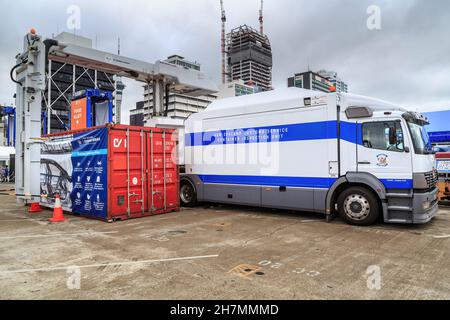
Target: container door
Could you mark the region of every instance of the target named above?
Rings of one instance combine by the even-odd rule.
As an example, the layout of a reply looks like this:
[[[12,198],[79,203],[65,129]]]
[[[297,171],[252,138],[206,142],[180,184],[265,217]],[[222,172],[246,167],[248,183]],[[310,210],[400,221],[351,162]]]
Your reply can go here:
[[[110,167],[112,179],[110,187],[111,206],[110,213],[112,217],[125,215],[130,216],[142,215],[145,211],[145,196],[146,192],[145,177],[145,156],[146,152],[145,135],[143,131],[137,131],[128,129],[124,130],[113,130],[111,132],[111,152]]]
[[[176,130],[165,131],[164,138],[164,155],[162,161],[164,164],[163,168],[165,180],[164,184],[165,192],[165,209],[168,210],[179,209],[179,184],[178,161],[178,134]]]
[[[154,213],[162,213],[178,207],[178,175],[176,154],[177,140],[175,131],[155,131],[149,132],[147,140],[148,160],[147,164],[148,176],[147,186],[148,190],[148,202],[149,210]]]

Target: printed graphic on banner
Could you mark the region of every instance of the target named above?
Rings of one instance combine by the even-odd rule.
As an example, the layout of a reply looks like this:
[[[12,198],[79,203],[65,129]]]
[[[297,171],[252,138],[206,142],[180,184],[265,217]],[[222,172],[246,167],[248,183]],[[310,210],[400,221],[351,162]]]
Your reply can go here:
[[[71,130],[85,129],[87,124],[87,98],[85,98],[81,99],[75,100],[71,102]]]
[[[72,135],[68,135],[61,137],[57,137],[50,140],[41,145],[40,187],[42,197],[41,202],[42,206],[53,207],[54,205],[55,197],[57,193],[60,194],[62,209],[71,212],[71,199],[70,195],[73,189],[72,180],[72,163],[71,159],[72,153]]]
[[[441,173],[450,173],[450,160],[438,160],[437,163],[437,171]]]
[[[50,207],[54,206],[55,195],[59,192],[63,210],[96,218],[106,218],[107,214],[106,202],[107,198],[107,127],[86,132],[51,138],[43,143],[41,149],[41,177],[40,181],[42,198],[41,204]]]
[[[75,213],[100,218],[106,218],[107,214],[106,206],[107,198],[107,129],[103,128],[83,133],[75,134],[72,143],[73,150],[72,155],[72,159],[73,171],[72,175],[73,183],[73,190],[71,195],[72,203],[72,211]]]

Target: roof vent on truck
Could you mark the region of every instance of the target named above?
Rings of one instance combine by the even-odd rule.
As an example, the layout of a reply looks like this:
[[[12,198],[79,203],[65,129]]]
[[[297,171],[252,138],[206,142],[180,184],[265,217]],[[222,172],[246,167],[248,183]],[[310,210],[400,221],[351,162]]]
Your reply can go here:
[[[373,110],[368,107],[355,106],[351,106],[347,108],[345,112],[346,114],[348,119],[365,118],[374,116],[373,115]]]

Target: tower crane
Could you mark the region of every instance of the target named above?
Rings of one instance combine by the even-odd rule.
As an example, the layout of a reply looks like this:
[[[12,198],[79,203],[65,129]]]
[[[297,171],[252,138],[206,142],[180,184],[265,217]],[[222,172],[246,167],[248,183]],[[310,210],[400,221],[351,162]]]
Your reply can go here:
[[[261,0],[261,5],[259,13],[260,32],[262,35],[264,32],[264,28],[263,23],[264,21],[263,16],[263,12],[264,0]]]
[[[222,21],[221,30],[221,44],[222,64],[222,84],[225,84],[226,80],[226,51],[225,46],[226,48],[225,37],[226,17],[223,0],[220,0],[221,12],[221,23]]]

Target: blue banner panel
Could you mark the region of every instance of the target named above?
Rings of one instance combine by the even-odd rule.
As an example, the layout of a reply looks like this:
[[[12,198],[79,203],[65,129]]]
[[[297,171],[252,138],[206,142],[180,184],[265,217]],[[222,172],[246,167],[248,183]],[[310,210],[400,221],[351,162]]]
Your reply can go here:
[[[442,132],[430,132],[429,134],[431,142],[432,143],[450,143],[450,131],[444,131]]]
[[[73,168],[72,177],[73,189],[71,195],[73,213],[103,219],[107,219],[107,161],[108,131],[107,127],[82,133],[74,134],[72,142],[73,149],[71,158]]]

